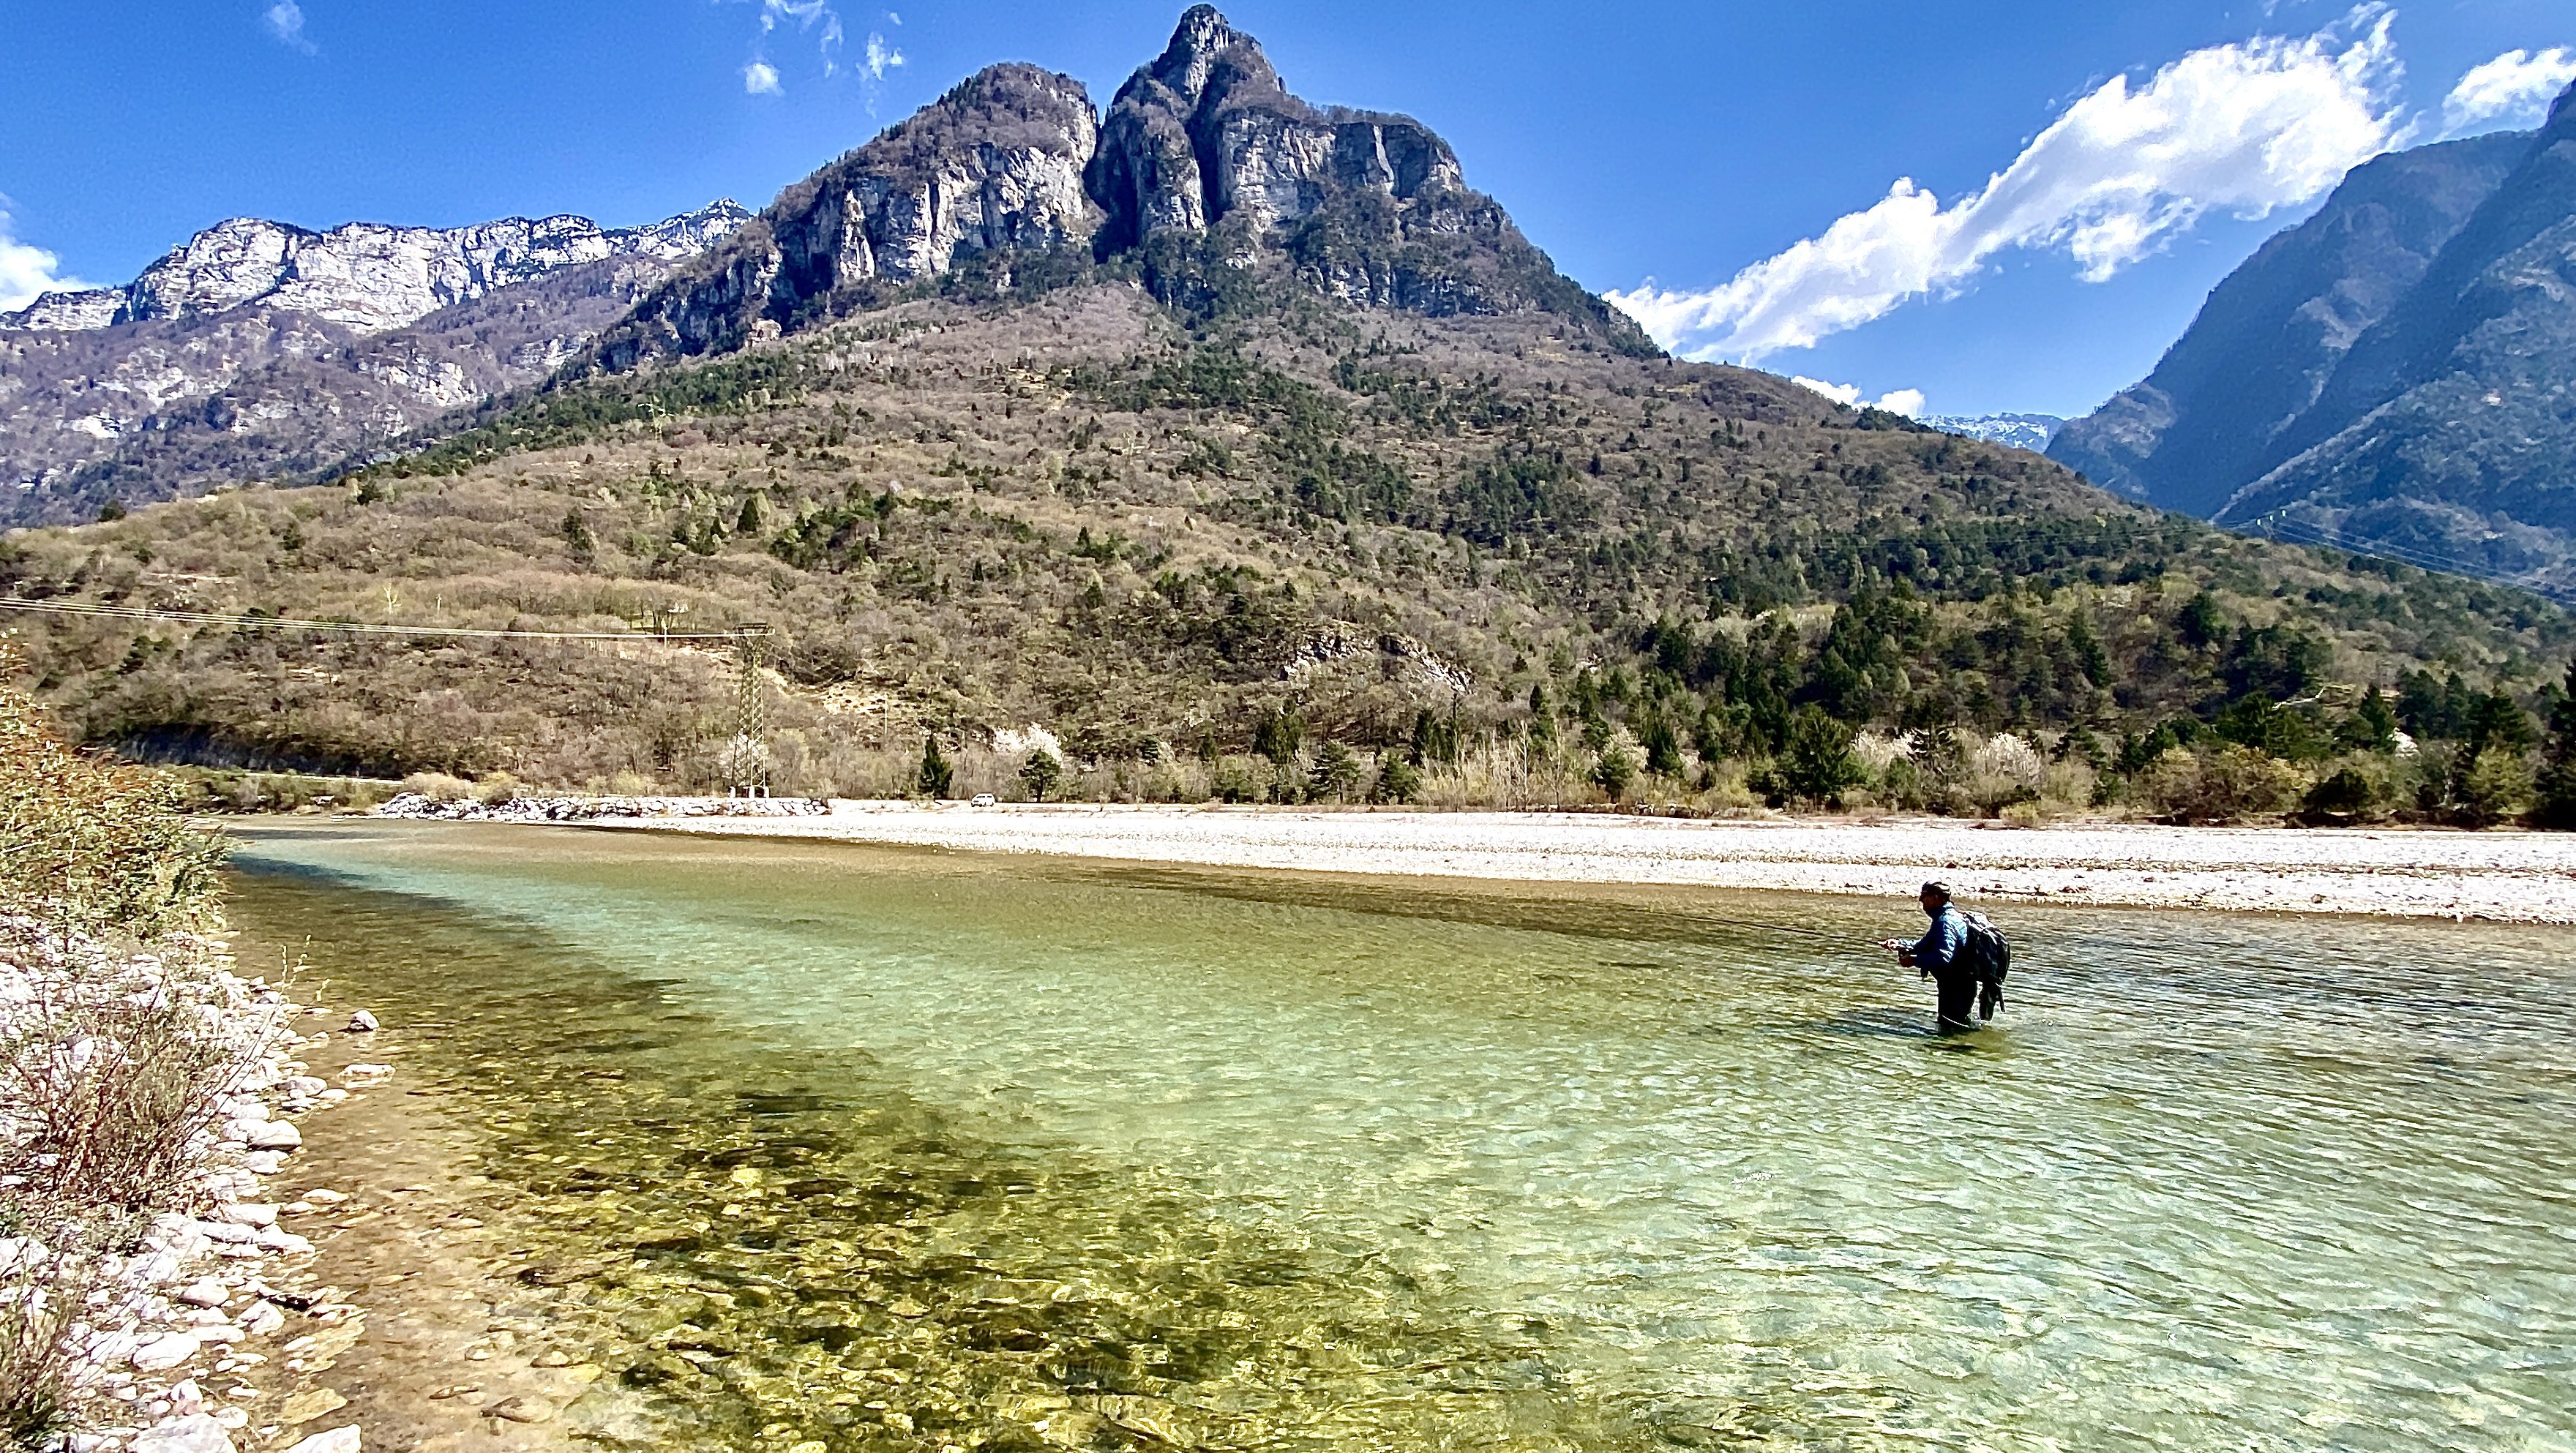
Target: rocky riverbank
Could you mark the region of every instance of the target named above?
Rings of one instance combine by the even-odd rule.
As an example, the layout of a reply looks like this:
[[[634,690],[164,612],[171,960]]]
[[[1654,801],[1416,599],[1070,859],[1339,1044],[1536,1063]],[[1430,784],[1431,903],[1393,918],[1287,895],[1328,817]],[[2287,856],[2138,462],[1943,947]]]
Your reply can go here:
[[[349,1196],[293,1174],[304,1137],[296,1122],[331,1111],[380,1082],[389,1068],[360,1060],[343,1064],[337,1085],[311,1073],[305,1059],[333,1036],[290,997],[291,985],[236,973],[221,943],[178,934],[147,953],[118,954],[99,941],[17,917],[0,924],[0,1038],[12,1055],[12,1099],[5,1137],[33,1171],[9,1177],[19,1234],[0,1240],[0,1280],[11,1306],[29,1310],[10,1324],[12,1376],[51,1384],[33,1406],[53,1406],[51,1446],[69,1453],[230,1453],[242,1447],[290,1447],[294,1453],[355,1453],[362,1429],[329,1416],[342,1404],[328,1393],[281,1394],[279,1382],[328,1363],[361,1333],[366,1313],[317,1278],[308,1226]],[[94,1032],[103,1005],[129,1026],[165,1012],[209,1055],[183,1059],[186,1079],[161,1082],[159,1106],[178,1105],[175,1176],[144,1206],[56,1201],[42,1174],[123,1137],[152,1134],[108,1076],[82,1074],[101,1057],[159,1045],[146,1036],[112,1042]],[[102,1108],[83,1120],[59,1106],[84,1095]],[[340,1033],[364,1037],[376,1026],[362,1011]],[[91,1147],[64,1145],[65,1123],[79,1124]],[[45,1319],[45,1309],[70,1309],[61,1323]]]
[[[466,798],[444,800],[420,793],[403,793],[376,807],[374,815],[429,820],[511,822],[576,822],[602,819],[739,817],[764,819],[824,815],[830,810],[825,803],[811,799],[754,797],[514,796],[488,801]]]
[[[604,825],[1271,869],[1531,881],[1666,884],[1908,898],[1925,878],[1946,879],[1963,898],[2095,905],[2576,923],[2576,835],[2408,830],[2186,828],[2122,824],[2021,829],[1947,819],[1855,821],[1723,822],[1577,813],[1339,811],[1149,806],[992,806],[834,801],[828,814],[762,820],[640,815],[598,819]]]

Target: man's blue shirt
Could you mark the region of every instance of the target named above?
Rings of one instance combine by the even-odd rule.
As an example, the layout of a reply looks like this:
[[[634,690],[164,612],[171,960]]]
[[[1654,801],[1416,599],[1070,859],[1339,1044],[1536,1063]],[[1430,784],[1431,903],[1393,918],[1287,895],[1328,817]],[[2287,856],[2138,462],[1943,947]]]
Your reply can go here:
[[[1960,911],[1953,905],[1945,905],[1912,951],[1915,965],[1938,976],[1945,974],[1958,962],[1958,957],[1966,946],[1967,928]]]

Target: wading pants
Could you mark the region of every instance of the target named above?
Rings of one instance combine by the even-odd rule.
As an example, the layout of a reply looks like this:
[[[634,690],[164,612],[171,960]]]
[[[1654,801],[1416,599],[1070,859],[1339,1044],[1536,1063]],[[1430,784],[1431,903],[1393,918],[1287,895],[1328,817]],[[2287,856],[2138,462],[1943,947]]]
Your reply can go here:
[[[1941,975],[1935,980],[1938,987],[1938,1028],[1945,1033],[1978,1029],[1980,1025],[1976,1017],[1979,981],[1973,974]]]

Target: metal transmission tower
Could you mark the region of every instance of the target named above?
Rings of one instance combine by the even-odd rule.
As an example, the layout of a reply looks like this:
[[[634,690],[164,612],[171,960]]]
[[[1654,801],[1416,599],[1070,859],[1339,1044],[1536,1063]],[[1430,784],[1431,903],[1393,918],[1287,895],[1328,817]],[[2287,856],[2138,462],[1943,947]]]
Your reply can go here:
[[[772,631],[766,623],[752,622],[737,628],[738,676],[734,735],[725,757],[729,791],[745,797],[767,797],[770,792],[770,757],[768,717],[761,675],[765,644]]]

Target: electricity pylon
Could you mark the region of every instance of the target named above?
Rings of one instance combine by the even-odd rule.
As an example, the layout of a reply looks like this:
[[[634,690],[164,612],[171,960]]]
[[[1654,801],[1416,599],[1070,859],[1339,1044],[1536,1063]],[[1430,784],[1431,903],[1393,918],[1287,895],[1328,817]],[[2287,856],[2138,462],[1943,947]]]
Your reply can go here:
[[[744,797],[767,797],[770,790],[770,759],[768,715],[760,671],[770,628],[765,622],[745,623],[736,632],[738,671],[734,735],[726,760],[729,790]]]

